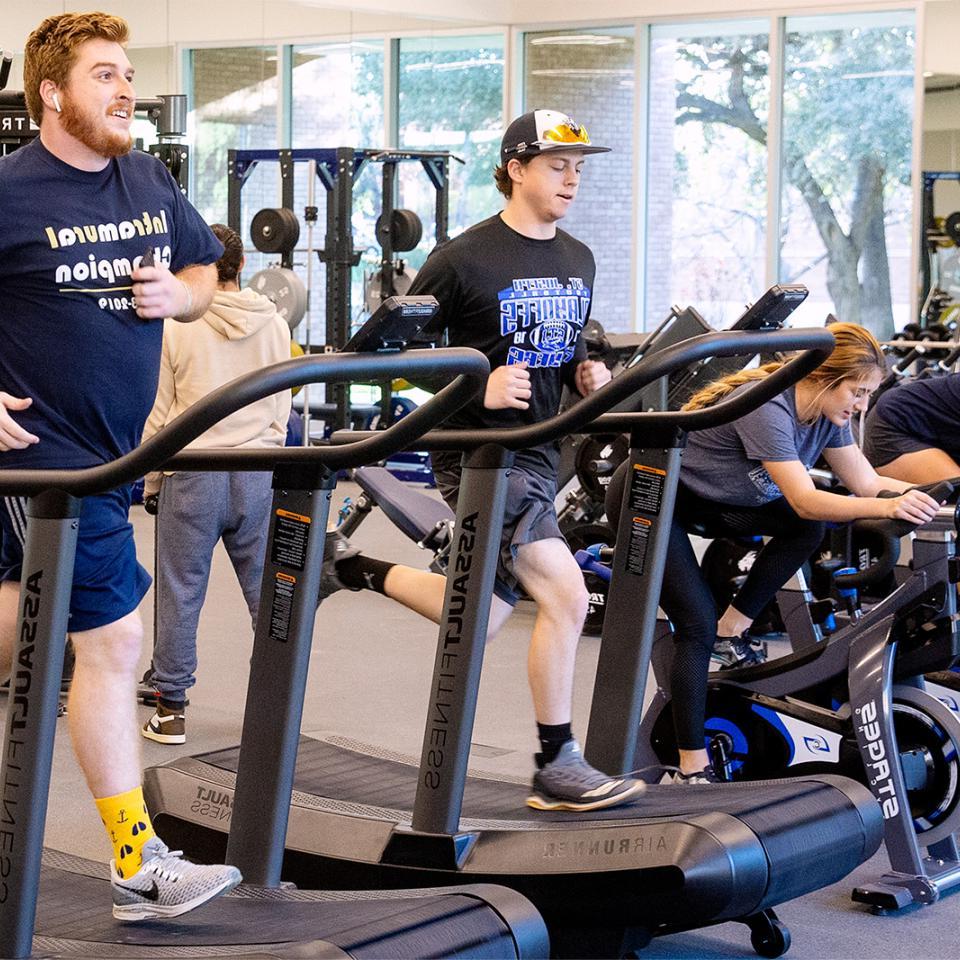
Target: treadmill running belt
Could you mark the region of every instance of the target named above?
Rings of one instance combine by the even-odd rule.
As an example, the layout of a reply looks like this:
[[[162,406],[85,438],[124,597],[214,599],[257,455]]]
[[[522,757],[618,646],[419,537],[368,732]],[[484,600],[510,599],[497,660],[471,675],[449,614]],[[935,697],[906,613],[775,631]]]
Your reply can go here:
[[[45,865],[42,869],[36,928],[36,937],[149,947],[217,946],[271,944],[321,940],[334,943],[356,956],[419,957],[437,955],[449,956],[469,945],[471,956],[505,956],[504,943],[512,940],[510,930],[484,901],[464,894],[376,900],[362,894],[331,895],[328,899],[272,900],[267,906],[263,900],[227,895],[179,918],[132,924],[113,920],[110,910],[111,898],[107,879],[57,869]]]
[[[747,823],[757,822],[757,833],[777,829],[779,825],[807,818],[799,813],[817,808],[818,799],[840,794],[829,777],[699,786],[685,791],[673,786],[652,786],[628,806],[589,812],[591,821],[681,816],[714,812],[730,813]],[[417,782],[416,766],[348,749],[331,743],[301,736],[295,775],[294,790],[343,802],[412,811]],[[543,823],[582,820],[583,814],[559,811],[535,811],[524,804],[531,790],[524,785],[478,777],[467,777],[462,812],[464,818],[524,821]],[[198,755],[196,759],[225,770],[236,772],[239,747]]]

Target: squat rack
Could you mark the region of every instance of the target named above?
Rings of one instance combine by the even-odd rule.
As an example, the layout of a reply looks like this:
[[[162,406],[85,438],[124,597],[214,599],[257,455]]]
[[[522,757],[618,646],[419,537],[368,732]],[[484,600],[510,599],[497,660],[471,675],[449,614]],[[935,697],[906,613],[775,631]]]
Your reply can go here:
[[[228,149],[228,225],[241,235],[241,195],[243,186],[258,163],[268,161],[279,162],[281,181],[281,206],[294,210],[294,172],[296,164],[314,161],[317,177],[327,192],[325,245],[316,252],[326,267],[326,350],[340,350],[350,337],[351,299],[351,269],[359,263],[362,251],[354,250],[352,220],[354,184],[367,163],[380,163],[382,167],[382,206],[378,239],[381,246],[381,290],[392,290],[394,252],[390,234],[390,225],[396,204],[398,164],[415,160],[421,164],[435,190],[435,237],[437,245],[448,240],[449,181],[450,152],[339,147],[334,148],[257,149]],[[330,389],[336,408],[333,430],[350,427],[348,388],[338,383]],[[317,220],[317,208],[308,206],[305,212],[307,223]]]

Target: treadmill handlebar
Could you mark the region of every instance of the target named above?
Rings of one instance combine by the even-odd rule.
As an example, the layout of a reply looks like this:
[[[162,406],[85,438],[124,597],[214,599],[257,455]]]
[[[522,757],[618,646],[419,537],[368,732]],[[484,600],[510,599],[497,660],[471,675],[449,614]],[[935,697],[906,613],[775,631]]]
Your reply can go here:
[[[278,363],[242,376],[207,395],[133,451],[114,461],[83,469],[3,469],[0,453],[0,494],[30,496],[52,488],[79,497],[110,490],[162,468],[211,470],[272,469],[280,462],[308,462],[338,469],[381,459],[410,445],[422,434],[428,432],[477,395],[489,375],[489,364],[484,354],[470,348],[447,348],[428,350],[412,350],[399,354],[344,354],[310,355]],[[426,376],[456,378],[425,403],[386,430],[366,434],[357,442],[344,447],[279,448],[254,450],[210,449],[175,457],[178,452],[224,418],[255,401],[305,383],[335,383]]]
[[[438,430],[420,438],[417,445],[422,450],[469,450],[485,444],[496,444],[511,450],[526,449],[577,433],[626,431],[642,425],[672,425],[685,430],[701,429],[735,419],[784,390],[821,364],[832,352],[836,341],[828,328],[805,328],[769,332],[727,331],[704,334],[673,345],[639,362],[590,395],[548,420],[518,427],[475,430]],[[699,361],[713,357],[753,355],[760,353],[803,351],[782,368],[741,395],[699,411],[645,412],[608,414],[610,409],[652,382]],[[345,430],[334,433],[330,441],[335,444],[353,444],[370,432]]]
[[[803,351],[778,370],[766,377],[755,381],[745,390],[728,397],[708,407],[692,411],[654,411],[610,413],[597,418],[585,432],[623,432],[641,428],[663,428],[674,427],[690,432],[709,428],[737,420],[779,394],[817,368],[830,353],[831,349],[815,350]]]

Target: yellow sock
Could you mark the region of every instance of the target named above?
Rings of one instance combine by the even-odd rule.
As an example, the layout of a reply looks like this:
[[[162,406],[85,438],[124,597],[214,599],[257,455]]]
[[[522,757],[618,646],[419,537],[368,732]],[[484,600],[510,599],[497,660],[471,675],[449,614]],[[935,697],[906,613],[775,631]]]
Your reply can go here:
[[[95,800],[96,806],[113,845],[117,872],[121,878],[129,878],[139,870],[142,860],[142,848],[155,834],[144,800],[142,787],[140,786],[115,796]]]

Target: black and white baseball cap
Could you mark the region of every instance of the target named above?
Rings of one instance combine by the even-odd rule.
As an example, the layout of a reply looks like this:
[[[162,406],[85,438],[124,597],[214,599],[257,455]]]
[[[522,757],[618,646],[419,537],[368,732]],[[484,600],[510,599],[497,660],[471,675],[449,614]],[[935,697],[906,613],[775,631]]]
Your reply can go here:
[[[585,128],[567,115],[559,111],[544,109],[538,109],[524,114],[511,122],[502,138],[500,156],[502,164],[506,164],[510,159],[534,156],[542,153],[575,150],[585,154],[609,152],[610,148],[593,144]]]

